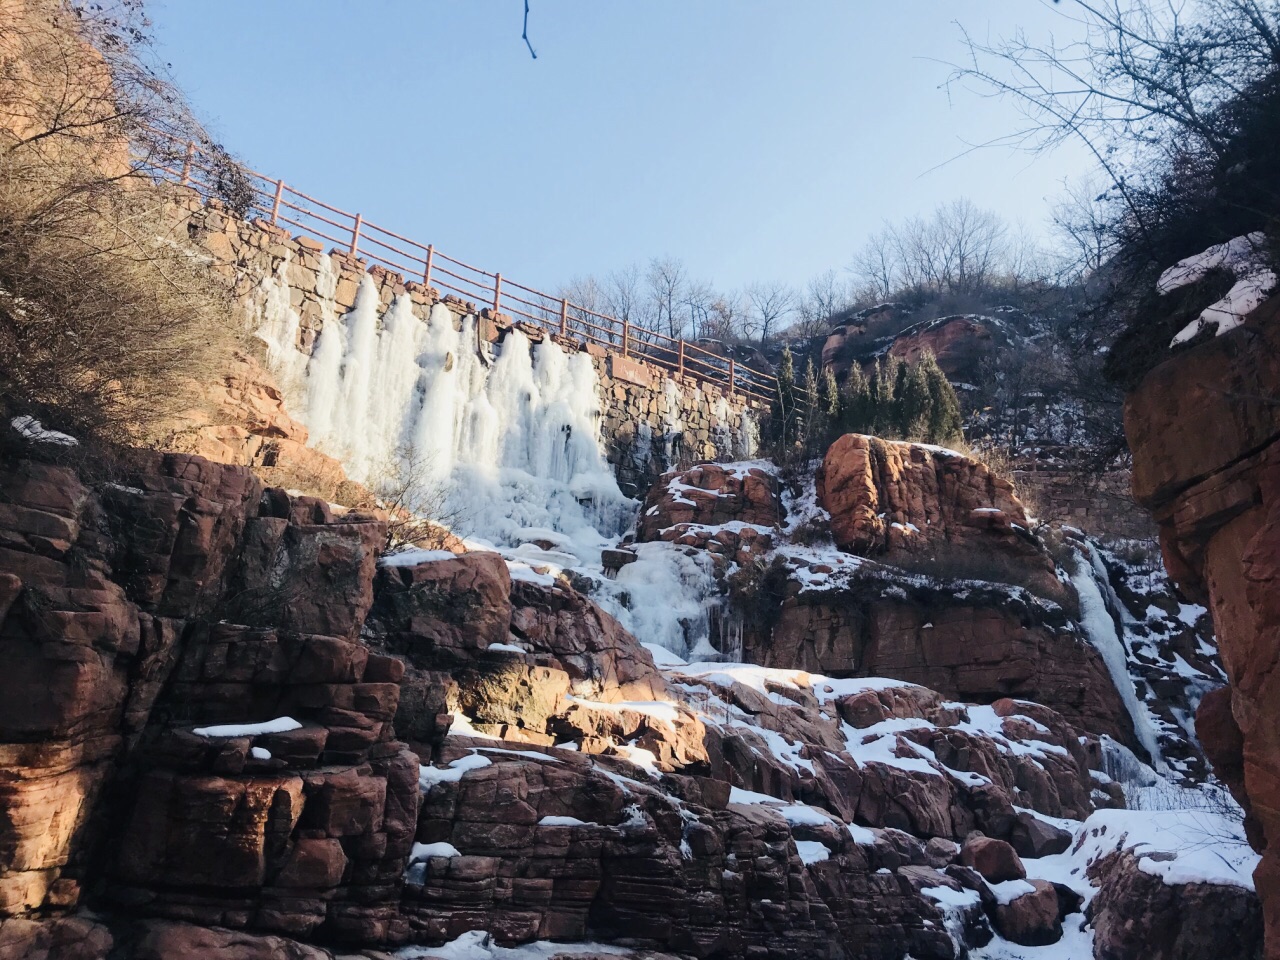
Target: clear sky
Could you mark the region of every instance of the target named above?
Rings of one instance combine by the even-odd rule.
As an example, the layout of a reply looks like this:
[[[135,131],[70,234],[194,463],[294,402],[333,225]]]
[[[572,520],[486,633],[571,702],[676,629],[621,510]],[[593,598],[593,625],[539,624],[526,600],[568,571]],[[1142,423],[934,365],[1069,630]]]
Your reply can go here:
[[[530,34],[539,57],[531,59],[521,39],[521,0],[152,0],[159,53],[216,135],[251,167],[461,259],[542,288],[664,254],[681,257],[693,276],[729,289],[762,279],[800,284],[827,268],[841,269],[883,220],[927,212],[940,202],[962,196],[1039,231],[1064,182],[1088,169],[1083,153],[1070,147],[1040,159],[999,147],[950,159],[1019,125],[1014,105],[941,88],[952,63],[965,55],[957,21],[977,35],[1072,35],[1072,22],[1041,0],[531,0]]]

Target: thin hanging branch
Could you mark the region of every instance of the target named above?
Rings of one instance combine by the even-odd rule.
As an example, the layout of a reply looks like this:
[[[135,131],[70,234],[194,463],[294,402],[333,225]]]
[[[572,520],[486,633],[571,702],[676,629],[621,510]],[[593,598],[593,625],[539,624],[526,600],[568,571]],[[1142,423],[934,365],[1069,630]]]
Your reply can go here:
[[[524,23],[523,27],[522,38],[525,42],[533,59],[537,60],[537,54],[528,37],[529,0],[525,0],[524,5]]]

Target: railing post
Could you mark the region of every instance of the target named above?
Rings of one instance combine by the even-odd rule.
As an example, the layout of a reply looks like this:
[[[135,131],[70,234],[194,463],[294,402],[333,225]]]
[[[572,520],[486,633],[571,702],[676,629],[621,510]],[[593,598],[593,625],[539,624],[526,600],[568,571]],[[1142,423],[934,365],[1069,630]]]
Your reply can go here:
[[[732,356],[729,360],[729,397],[732,397],[734,393],[735,371],[735,362]]]
[[[621,352],[625,358],[628,354],[629,329],[630,327],[629,320],[624,318],[622,322],[622,333]]]
[[[194,142],[189,140],[187,143],[181,176],[181,184],[185,186],[189,183],[192,163],[194,152]]]
[[[683,378],[685,365],[685,341],[681,338],[678,342],[678,377]]]
[[[274,197],[271,215],[271,224],[277,225],[284,187],[283,179],[277,181]]]
[[[567,337],[568,313],[568,303],[567,298],[562,298],[560,316],[560,337]]]
[[[500,273],[496,273],[495,277],[493,305],[493,312],[495,316],[500,312],[500,308],[502,287],[502,277]]]
[[[433,267],[434,249],[434,245],[428,245],[424,273],[424,286],[429,288],[431,283],[431,276]]]
[[[362,214],[358,213],[355,216],[349,253],[353,258],[357,255],[359,239],[363,222],[362,218]]]

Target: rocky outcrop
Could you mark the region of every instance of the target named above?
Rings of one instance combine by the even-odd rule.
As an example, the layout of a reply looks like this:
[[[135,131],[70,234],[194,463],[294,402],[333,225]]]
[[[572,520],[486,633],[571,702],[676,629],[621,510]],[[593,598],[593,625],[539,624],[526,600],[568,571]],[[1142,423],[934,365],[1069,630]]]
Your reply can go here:
[[[847,433],[832,444],[815,479],[819,504],[829,513],[831,533],[837,546],[856,555],[882,557],[889,563],[917,557],[920,571],[945,576],[1020,584],[1056,600],[1063,595],[1050,556],[1030,534],[1026,513],[1009,480],[996,476],[981,462],[935,447]]]
[[[247,465],[269,486],[303,490],[319,497],[344,503],[356,503],[370,498],[366,489],[348,480],[340,462],[308,446],[308,430],[286,411],[283,395],[273,376],[251,354],[237,353],[222,376],[200,387],[202,404],[185,413],[165,440],[166,449],[200,456],[215,462]]]
[[[1263,956],[1262,922],[1258,898],[1245,888],[1205,882],[1169,883],[1158,875],[1142,871],[1139,858],[1129,851],[1120,851],[1095,861],[1088,869],[1090,879],[1099,887],[1086,912],[1095,930],[1094,953],[1095,960],[1180,960],[1184,958],[1222,956],[1249,960]]]
[[[635,539],[641,542],[664,541],[706,550],[716,557],[741,564],[763,555],[773,544],[772,529],[785,519],[778,481],[771,471],[754,465],[702,463],[686,471],[665,475],[651,487],[642,508]]]
[[[536,939],[624,939],[640,948],[688,956],[952,957],[954,936],[981,943],[989,920],[978,905],[948,919],[923,890],[964,889],[947,871],[972,831],[1013,839],[1024,816],[1084,816],[1091,808],[1093,746],[1053,712],[1025,703],[973,710],[912,685],[825,686],[807,675],[774,672],[768,688],[697,672],[664,676],[630,634],[565,581],[514,580],[495,553],[374,564],[384,524],[263,486],[249,470],[178,455],[152,455],[106,485],[34,460],[8,464],[0,481],[1,639],[0,714],[9,762],[1,799],[6,827],[0,954],[102,959],[111,948],[131,957],[328,957],[314,942],[351,949],[449,941],[481,927],[505,944]]]
[[[1134,455],[1134,494],[1158,521],[1166,568],[1188,596],[1209,604],[1231,690],[1230,701],[1235,728],[1222,717],[1220,698],[1207,707],[1204,731],[1206,752],[1223,766],[1223,778],[1248,800],[1253,837],[1264,858],[1255,876],[1266,918],[1268,957],[1280,957],[1280,732],[1280,673],[1275,669],[1280,660],[1280,492],[1280,412],[1272,398],[1280,388],[1280,329],[1274,321],[1280,298],[1274,298],[1259,306],[1241,327],[1178,351],[1145,375],[1128,396],[1125,409],[1126,432]]]
[[[1136,745],[1131,720],[1102,659],[1061,609],[1026,592],[990,585],[917,582],[891,569],[869,570],[850,581],[816,589],[791,581],[767,633],[745,625],[744,656],[772,667],[809,670],[837,676],[892,676],[927,686],[963,700],[988,702],[1008,696],[1047,704],[1087,730]]]

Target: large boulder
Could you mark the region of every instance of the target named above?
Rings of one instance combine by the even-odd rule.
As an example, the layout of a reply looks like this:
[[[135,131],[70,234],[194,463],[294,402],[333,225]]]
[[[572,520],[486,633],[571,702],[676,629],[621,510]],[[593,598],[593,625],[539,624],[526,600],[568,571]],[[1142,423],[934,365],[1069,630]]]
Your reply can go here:
[[[942,576],[1020,584],[1055,600],[1064,595],[1048,553],[1028,532],[1029,522],[1011,482],[992,473],[984,464],[949,450],[922,444],[888,441],[859,434],[846,434],[830,445],[816,478],[818,502],[830,515],[830,530],[838,547],[859,555],[885,558],[887,562],[909,562],[920,571]]]
[[[1199,958],[1229,957],[1252,960],[1263,955],[1262,911],[1256,894],[1242,887],[1205,882],[1169,883],[1161,876],[1142,871],[1139,857],[1128,851],[1118,851],[1091,864],[1088,873],[1099,889],[1086,910],[1094,930],[1095,960],[1195,960]]]

